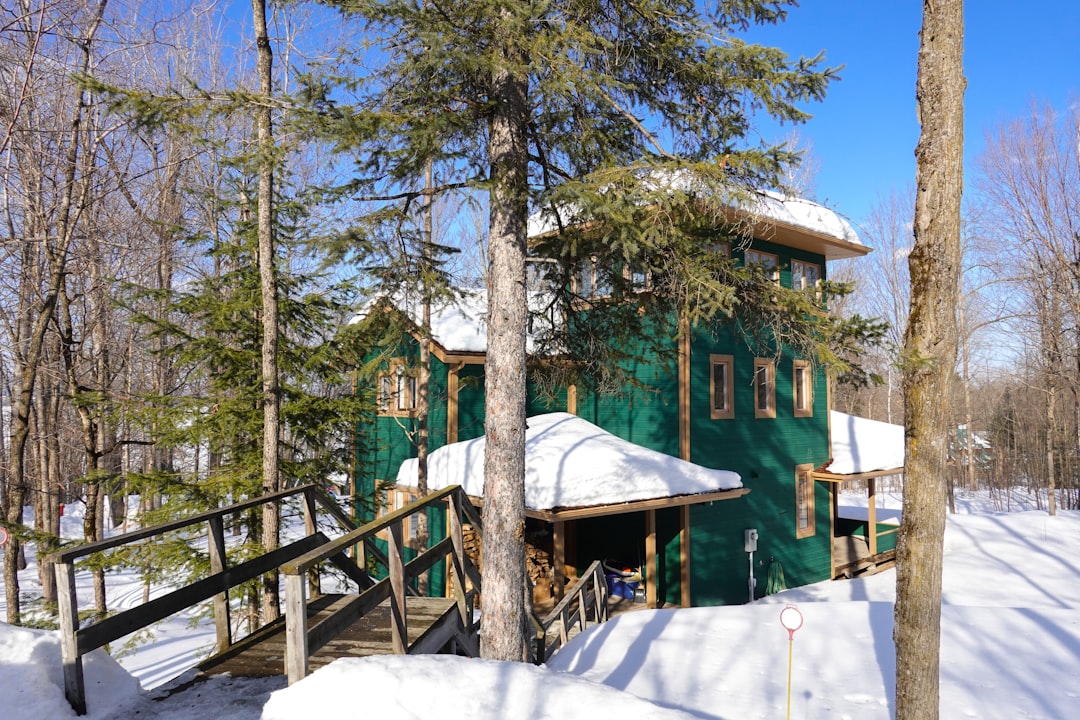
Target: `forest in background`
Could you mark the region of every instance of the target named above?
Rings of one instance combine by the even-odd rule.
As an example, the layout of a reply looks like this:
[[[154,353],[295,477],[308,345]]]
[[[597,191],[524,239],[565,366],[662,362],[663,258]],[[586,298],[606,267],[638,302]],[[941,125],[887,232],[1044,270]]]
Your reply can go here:
[[[0,160],[2,168],[0,250],[0,391],[4,426],[0,438],[0,485],[8,527],[19,526],[22,504],[34,505],[35,526],[21,531],[28,542],[55,543],[61,503],[87,502],[86,537],[95,538],[124,504],[106,508],[103,500],[138,493],[152,514],[156,497],[168,492],[171,513],[223,500],[239,488],[259,489],[260,411],[260,316],[255,207],[259,173],[255,39],[246,7],[60,1],[18,4],[0,15]],[[1077,117],[1036,105],[1029,116],[996,128],[971,128],[994,138],[967,177],[963,327],[954,391],[955,481],[972,485],[1020,478],[1069,507],[1080,506],[1080,188]],[[287,482],[320,481],[347,468],[353,455],[350,422],[362,408],[352,391],[355,339],[341,336],[365,288],[415,272],[420,222],[414,216],[397,235],[381,238],[387,253],[408,244],[414,263],[391,271],[358,265],[339,242],[358,205],[318,190],[339,186],[353,170],[320,137],[282,120],[275,129],[277,232],[282,304],[283,460]],[[892,325],[892,342],[870,359],[883,382],[859,388],[833,387],[835,410],[902,423],[897,357],[907,313],[907,253],[911,246],[912,190],[899,188],[859,225],[860,237],[875,253],[832,271],[833,279],[858,278],[856,292],[831,310],[885,318]],[[274,92],[282,97],[310,86],[304,75],[333,57],[357,30],[328,10],[302,5],[273,9],[270,25],[275,47]],[[436,205],[438,243],[457,250],[447,271],[461,282],[477,282],[485,273],[484,222],[474,197],[463,191]],[[118,99],[106,87],[138,90],[139,113],[112,113]],[[50,566],[40,563],[46,602],[55,590]],[[192,100],[180,109],[158,101],[175,94]],[[25,478],[15,494],[10,478]]]

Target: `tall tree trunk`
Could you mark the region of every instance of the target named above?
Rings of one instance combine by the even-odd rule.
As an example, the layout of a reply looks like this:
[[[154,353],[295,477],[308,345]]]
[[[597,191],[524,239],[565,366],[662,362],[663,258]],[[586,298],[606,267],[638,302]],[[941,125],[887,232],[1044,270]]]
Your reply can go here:
[[[422,497],[428,494],[429,417],[430,405],[429,399],[431,328],[431,291],[433,252],[433,198],[431,192],[433,184],[432,163],[429,159],[425,169],[425,197],[423,207],[423,226],[421,256],[421,274],[422,312],[419,354],[419,375],[417,383],[418,396],[416,404],[417,423],[416,440],[418,470],[417,485],[418,494]],[[426,549],[430,533],[427,512],[417,514],[417,541],[420,549]],[[417,581],[421,595],[427,595],[430,573],[425,572]]]
[[[48,273],[42,298],[30,320],[17,380],[17,391],[13,393],[11,413],[11,437],[9,445],[9,491],[5,498],[5,521],[14,529],[23,524],[23,508],[27,493],[25,457],[28,438],[32,398],[46,333],[51,322],[63,286],[70,243],[86,198],[76,198],[77,175],[80,164],[80,143],[87,105],[87,95],[80,89],[75,89],[76,100],[69,126],[61,165],[63,173],[59,180],[60,204],[55,215],[56,225],[49,227],[35,222],[36,239],[48,259]],[[13,534],[4,547],[4,576],[8,623],[20,624],[21,614],[17,570],[23,542]],[[106,0],[102,0],[92,9],[89,21],[77,42],[81,53],[79,72],[85,75],[90,69],[91,46],[104,13]]]
[[[281,489],[278,442],[280,433],[278,359],[278,294],[276,281],[273,203],[273,180],[274,154],[271,109],[273,55],[267,30],[265,0],[252,0],[253,15],[257,49],[257,70],[261,103],[256,112],[258,151],[257,232],[262,314],[262,361],[263,447],[263,493],[270,493]],[[268,552],[277,549],[280,523],[280,506],[276,503],[265,503],[262,516],[264,549]],[[269,622],[278,618],[280,613],[277,572],[264,575],[262,606],[263,622]]]
[[[508,9],[499,20],[504,65],[494,73],[492,87],[494,107],[489,143],[491,179],[489,234],[488,311],[488,348],[485,375],[486,412],[485,427],[486,440],[484,497],[483,588],[484,631],[481,638],[481,657],[519,662],[524,656],[525,605],[524,588],[524,446],[525,435],[526,327],[525,263],[527,204],[527,79],[517,73],[523,65],[519,51],[504,39],[514,34]]]
[[[905,427],[906,435],[903,519],[897,545],[897,595],[894,634],[896,650],[896,720],[938,718],[939,706],[941,577],[946,498],[944,481],[947,471],[947,409],[944,402],[957,359],[959,284],[963,141],[963,0],[924,0],[918,68],[917,95],[922,130],[917,149],[917,189],[914,225],[915,244],[908,261],[911,280],[910,314],[904,340]]]

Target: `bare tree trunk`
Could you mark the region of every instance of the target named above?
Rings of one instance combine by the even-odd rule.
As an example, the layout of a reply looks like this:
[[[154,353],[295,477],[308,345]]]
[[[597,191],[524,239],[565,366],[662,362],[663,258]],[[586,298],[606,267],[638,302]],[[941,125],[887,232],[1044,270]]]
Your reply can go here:
[[[905,336],[904,363],[906,449],[903,519],[897,545],[897,595],[894,634],[896,650],[896,720],[938,718],[940,702],[939,691],[941,578],[946,496],[943,480],[947,471],[947,414],[944,402],[957,357],[957,309],[960,299],[959,285],[963,139],[963,0],[924,0],[918,69],[917,96],[922,130],[917,149],[917,189],[914,225],[915,244],[908,261],[911,280],[911,308]]]
[[[417,487],[420,498],[428,494],[429,414],[430,409],[429,394],[430,371],[431,317],[432,248],[433,236],[433,199],[430,193],[433,184],[432,163],[428,160],[425,170],[425,196],[423,208],[423,220],[421,273],[422,313],[419,355],[419,376],[417,382],[418,396],[416,405],[417,421],[417,437],[416,441],[418,469]],[[427,549],[429,537],[428,517],[426,511],[417,515],[417,539],[419,550]],[[429,588],[430,573],[425,572],[418,580],[420,595],[426,595]]]
[[[525,268],[527,201],[527,80],[513,69],[522,66],[520,51],[499,35],[510,35],[508,10],[497,23],[497,42],[501,42],[505,66],[495,71],[492,84],[493,113],[489,143],[492,186],[490,198],[488,298],[488,348],[485,376],[486,411],[485,430],[486,437],[484,502],[483,587],[484,631],[481,638],[481,657],[520,662],[524,656],[525,605],[524,588],[524,469],[526,353],[525,349],[526,321]]]
[[[278,442],[280,434],[278,359],[278,295],[275,271],[273,192],[274,143],[270,102],[272,91],[272,50],[267,30],[265,0],[252,0],[253,18],[257,50],[257,68],[261,106],[256,110],[259,166],[257,212],[258,251],[262,310],[262,372],[263,436],[263,493],[270,493],[281,489]],[[262,605],[263,622],[271,622],[280,616],[278,580],[276,571],[264,575]],[[280,506],[276,503],[265,503],[263,507],[263,545],[267,552],[277,549],[280,524]]]
[[[82,205],[76,198],[77,173],[79,168],[80,144],[87,106],[85,93],[76,88],[76,102],[69,125],[62,163],[63,174],[60,179],[60,205],[56,213],[56,226],[49,228],[40,225],[35,229],[41,236],[38,240],[47,257],[49,270],[42,298],[31,321],[18,378],[18,392],[13,394],[9,470],[9,492],[6,496],[6,520],[11,527],[23,525],[23,508],[27,493],[25,456],[28,438],[32,398],[46,333],[52,320],[65,277],[68,250]],[[20,624],[21,614],[17,570],[23,542],[13,535],[4,547],[4,575],[8,623]],[[101,0],[95,8],[78,42],[82,55],[78,72],[87,73],[90,65],[90,49],[104,12],[106,0]]]

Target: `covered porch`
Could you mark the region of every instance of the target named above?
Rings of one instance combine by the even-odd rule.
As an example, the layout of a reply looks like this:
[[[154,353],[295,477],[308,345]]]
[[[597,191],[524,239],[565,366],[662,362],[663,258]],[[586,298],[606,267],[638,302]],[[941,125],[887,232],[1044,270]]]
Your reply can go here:
[[[530,527],[540,530],[540,541],[533,539],[533,546],[543,544],[550,559],[549,597],[556,602],[580,570],[595,560],[618,560],[642,569],[645,606],[658,608],[666,602],[691,605],[690,568],[691,546],[690,505],[738,498],[748,493],[737,473],[704,467],[625,441],[578,417],[565,413],[553,413],[529,418],[526,439],[525,505]],[[479,504],[483,503],[484,437],[442,447],[429,455],[428,482],[430,491],[458,483]],[[396,479],[399,486],[416,487],[416,460],[404,461]]]
[[[811,473],[814,480],[829,483],[831,504],[830,523],[832,539],[832,578],[849,578],[863,574],[869,574],[890,566],[895,562],[896,537],[900,526],[900,511],[881,507],[879,499],[880,484],[885,478],[903,477],[904,430],[902,426],[867,419],[832,411],[830,415],[830,437],[832,456],[830,462]],[[841,485],[845,482],[860,482],[866,487],[866,506],[840,504]]]

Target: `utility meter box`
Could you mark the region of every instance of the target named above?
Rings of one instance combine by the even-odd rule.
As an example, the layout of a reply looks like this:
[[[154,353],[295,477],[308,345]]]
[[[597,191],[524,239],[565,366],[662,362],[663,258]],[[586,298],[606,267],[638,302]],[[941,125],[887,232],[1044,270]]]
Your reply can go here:
[[[746,529],[744,532],[744,551],[748,553],[755,552],[757,551],[758,534],[758,530],[756,529]]]

